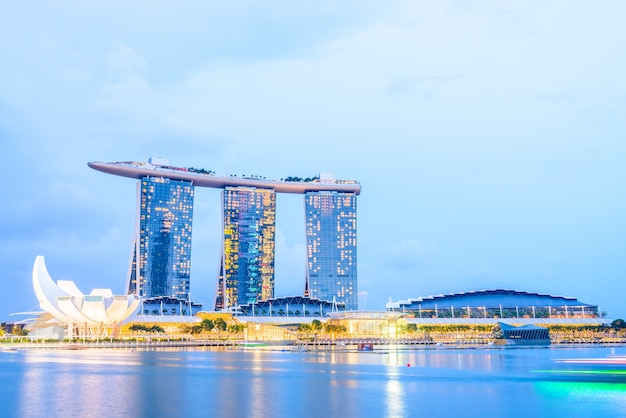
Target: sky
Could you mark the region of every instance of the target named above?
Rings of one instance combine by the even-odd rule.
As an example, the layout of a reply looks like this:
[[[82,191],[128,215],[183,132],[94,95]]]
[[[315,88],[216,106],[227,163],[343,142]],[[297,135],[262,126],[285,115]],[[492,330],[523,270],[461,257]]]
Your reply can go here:
[[[259,175],[272,179],[332,172],[336,178],[358,180],[363,188],[358,200],[358,285],[361,309],[383,310],[387,301],[465,291],[502,288],[574,297],[599,307],[611,318],[626,318],[626,219],[626,56],[625,1],[542,0],[278,1],[63,1],[32,3],[0,1],[0,174],[4,177],[0,226],[0,322],[24,319],[11,313],[39,310],[30,279],[35,256],[42,255],[54,280],[73,280],[86,294],[94,288],[111,288],[114,293],[124,293],[134,227],[136,204],[135,180],[97,172],[86,165],[91,161],[147,161],[151,157],[166,157],[174,166],[203,168],[220,174]],[[220,190],[196,188],[191,269],[191,296],[209,310],[213,307],[221,239]],[[280,195],[277,199],[275,296],[291,296],[303,293],[305,265],[304,205],[302,195]]]

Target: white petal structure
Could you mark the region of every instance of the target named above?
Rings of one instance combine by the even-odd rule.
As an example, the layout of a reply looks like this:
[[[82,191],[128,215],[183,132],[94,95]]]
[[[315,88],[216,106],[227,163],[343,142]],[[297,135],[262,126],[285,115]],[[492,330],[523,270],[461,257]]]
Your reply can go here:
[[[135,313],[139,307],[140,301],[138,295],[113,295],[110,289],[95,289],[88,295],[84,295],[76,286],[74,282],[60,280],[55,283],[47,271],[43,256],[37,256],[34,264],[32,276],[34,291],[41,308],[60,320],[67,323],[87,324],[94,326],[107,326],[119,323]]]

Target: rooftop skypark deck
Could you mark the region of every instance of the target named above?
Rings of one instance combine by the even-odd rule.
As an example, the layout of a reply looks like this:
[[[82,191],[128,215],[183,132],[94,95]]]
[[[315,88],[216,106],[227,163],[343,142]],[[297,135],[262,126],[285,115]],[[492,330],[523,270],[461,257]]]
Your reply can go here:
[[[330,191],[359,194],[361,190],[360,184],[354,180],[310,179],[299,181],[289,177],[285,180],[269,180],[257,177],[239,176],[219,176],[210,171],[200,169],[175,167],[168,165],[164,165],[141,162],[111,162],[107,163],[97,162],[89,162],[88,167],[105,173],[138,179],[145,177],[165,177],[173,180],[192,181],[194,186],[216,188],[224,188],[230,186],[239,186],[271,189],[278,193],[284,193],[303,194],[307,192],[324,191]]]

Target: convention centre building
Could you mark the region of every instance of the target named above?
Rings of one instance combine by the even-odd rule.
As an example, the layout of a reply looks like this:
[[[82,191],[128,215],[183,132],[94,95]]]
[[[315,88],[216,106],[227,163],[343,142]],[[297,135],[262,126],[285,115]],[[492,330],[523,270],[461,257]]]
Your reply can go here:
[[[605,322],[602,313],[597,305],[580,302],[577,298],[514,290],[502,289],[491,289],[444,294],[387,302],[386,311],[401,313],[415,323],[494,323],[502,320],[521,324],[528,323],[586,323],[593,324]]]

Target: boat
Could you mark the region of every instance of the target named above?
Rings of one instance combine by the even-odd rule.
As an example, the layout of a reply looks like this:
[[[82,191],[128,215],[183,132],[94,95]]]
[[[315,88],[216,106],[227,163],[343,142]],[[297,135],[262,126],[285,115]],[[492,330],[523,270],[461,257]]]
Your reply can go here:
[[[373,346],[374,346],[372,342],[360,342],[357,347],[358,351],[362,351],[369,352],[373,351]]]

